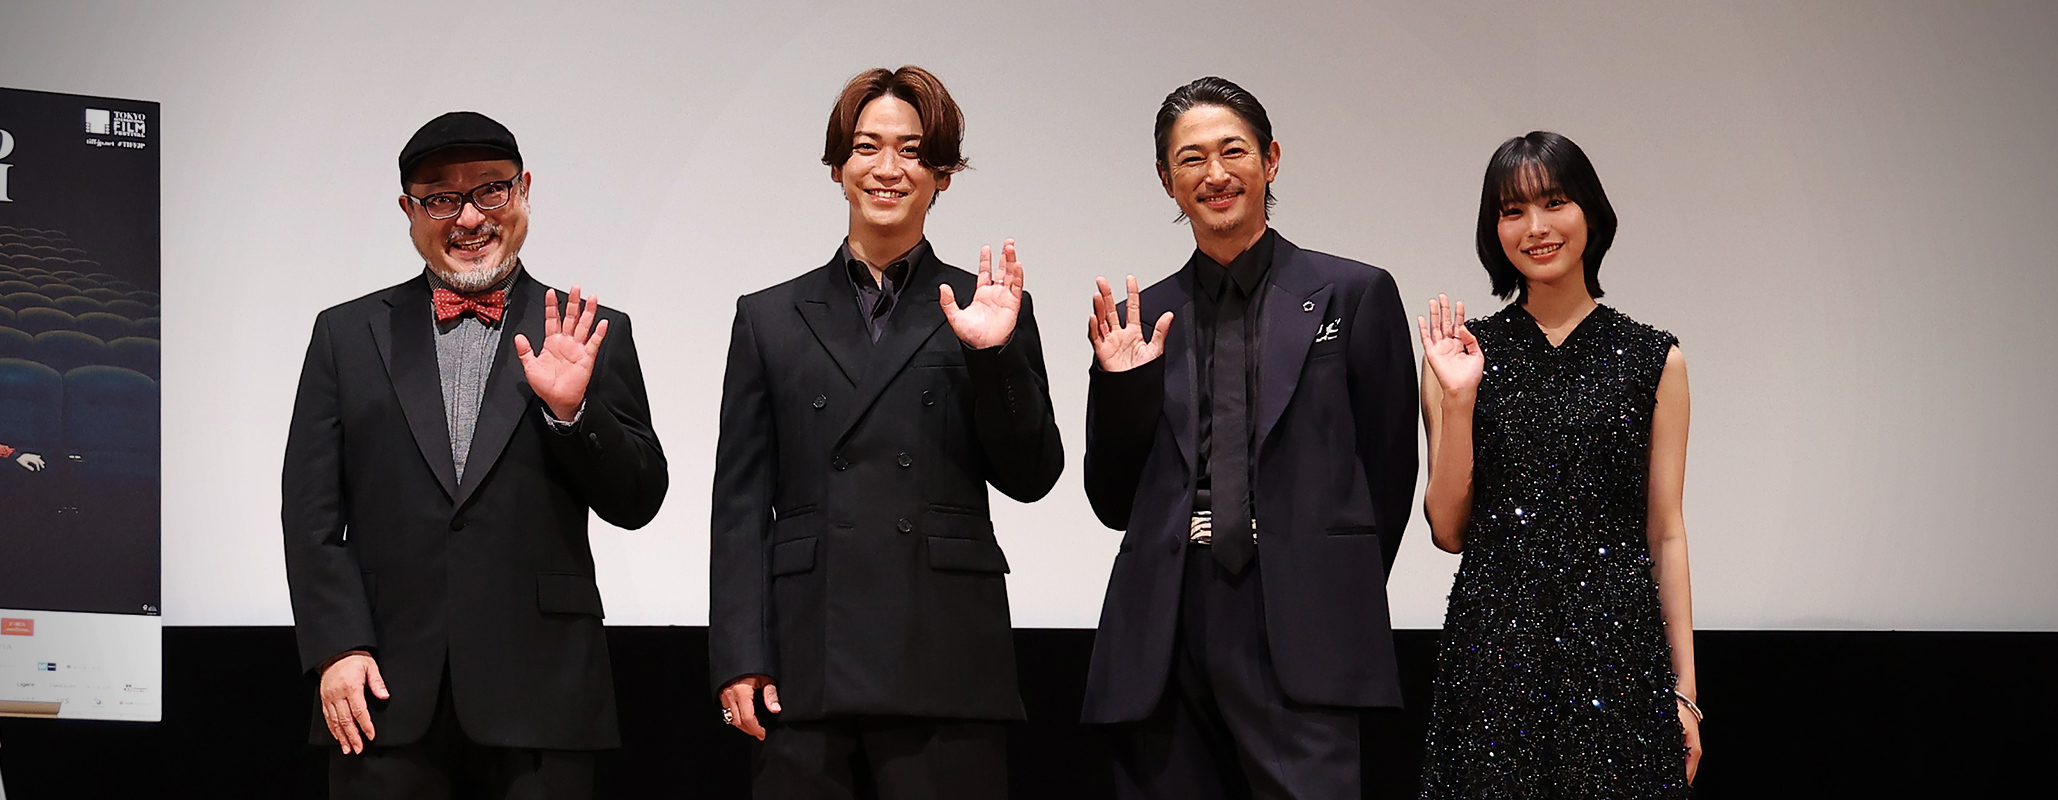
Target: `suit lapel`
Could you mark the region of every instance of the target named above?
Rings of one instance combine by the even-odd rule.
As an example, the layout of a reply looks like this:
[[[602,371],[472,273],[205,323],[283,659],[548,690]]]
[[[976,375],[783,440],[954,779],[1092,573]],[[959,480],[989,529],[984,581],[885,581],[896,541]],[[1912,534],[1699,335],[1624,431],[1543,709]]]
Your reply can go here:
[[[1277,241],[1270,272],[1271,287],[1267,295],[1261,329],[1260,387],[1257,407],[1258,417],[1254,453],[1261,454],[1270,432],[1281,418],[1295,391],[1306,359],[1328,308],[1327,301],[1334,284],[1315,284],[1313,275],[1299,264],[1298,249],[1281,236]]]
[[[808,290],[795,304],[804,323],[828,352],[846,378],[854,385],[859,382],[872,348],[868,332],[862,321],[839,254],[812,276]]]
[[[1168,305],[1174,305],[1174,318],[1164,356],[1168,361],[1165,376],[1165,413],[1173,429],[1175,442],[1189,474],[1195,472],[1198,429],[1197,351],[1195,346],[1196,327],[1193,294],[1194,277],[1189,267],[1181,271],[1174,280]]]
[[[386,307],[371,317],[371,331],[417,446],[448,497],[457,497],[455,470],[443,403],[440,375],[434,347],[434,335],[427,281],[425,276],[396,287],[386,296]]]
[[[836,442],[840,445],[850,434],[912,357],[946,321],[939,304],[938,282],[943,279],[941,262],[930,252],[910,270],[907,286],[901,291],[888,319],[887,328],[878,342],[870,344],[871,351],[857,386],[849,414],[838,428]],[[846,301],[855,318],[855,300]],[[963,290],[958,293],[969,299],[970,290]]]
[[[490,473],[533,402],[534,395],[526,380],[513,339],[515,333],[524,334],[533,347],[541,347],[543,339],[544,288],[523,269],[511,291],[500,331],[500,340],[479,411],[464,476],[454,497],[455,505],[461,509]]]

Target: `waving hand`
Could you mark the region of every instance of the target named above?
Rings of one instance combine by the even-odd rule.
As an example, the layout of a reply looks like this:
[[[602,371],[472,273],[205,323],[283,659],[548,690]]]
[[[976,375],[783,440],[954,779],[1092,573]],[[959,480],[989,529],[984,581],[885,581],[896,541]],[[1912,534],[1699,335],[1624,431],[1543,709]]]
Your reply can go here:
[[[1024,274],[1016,255],[1014,240],[1008,239],[1003,244],[1003,265],[997,273],[993,267],[991,246],[982,246],[976,291],[967,307],[959,308],[952,288],[947,283],[939,287],[939,301],[947,321],[962,342],[973,349],[983,349],[1004,344],[1011,338],[1022,306]]]
[[[1090,318],[1088,335],[1100,367],[1106,372],[1121,372],[1143,365],[1162,354],[1173,317],[1172,311],[1163,312],[1156,321],[1152,335],[1146,340],[1140,320],[1140,293],[1135,275],[1126,278],[1126,323],[1118,316],[1110,285],[1104,277],[1096,279],[1098,292],[1093,296],[1094,312]]]
[[[515,344],[528,384],[558,420],[569,421],[579,412],[595,365],[600,345],[608,329],[607,321],[598,321],[598,295],[581,302],[581,288],[574,284],[561,316],[555,290],[547,290],[545,297],[545,335],[541,347],[532,351],[531,344],[521,333],[516,335]]]

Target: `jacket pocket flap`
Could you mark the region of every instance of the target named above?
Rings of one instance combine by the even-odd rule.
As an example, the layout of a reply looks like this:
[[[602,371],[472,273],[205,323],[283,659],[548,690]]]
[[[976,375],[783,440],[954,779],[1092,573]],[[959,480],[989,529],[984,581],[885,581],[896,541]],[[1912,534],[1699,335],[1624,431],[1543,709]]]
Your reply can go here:
[[[583,575],[563,573],[538,573],[537,580],[539,609],[545,613],[584,614],[596,617],[604,617],[601,595],[593,578]]]
[[[962,349],[954,339],[947,349],[925,349],[917,352],[910,363],[912,367],[964,367],[966,363]]]
[[[771,575],[776,576],[806,572],[814,569],[818,537],[808,537],[784,542],[774,545],[771,552],[770,569]]]
[[[1002,550],[995,541],[983,539],[969,539],[929,536],[927,540],[930,566],[935,569],[998,573],[1008,573],[1009,568]]]

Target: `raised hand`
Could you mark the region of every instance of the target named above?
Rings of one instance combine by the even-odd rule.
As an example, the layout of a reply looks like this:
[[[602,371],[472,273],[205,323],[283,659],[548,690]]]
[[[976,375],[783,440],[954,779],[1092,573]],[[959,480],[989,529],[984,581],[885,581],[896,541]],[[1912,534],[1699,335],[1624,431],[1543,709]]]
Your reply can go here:
[[[991,246],[982,246],[975,293],[966,307],[959,308],[952,288],[947,283],[939,287],[939,301],[946,318],[961,342],[974,349],[983,349],[1004,344],[1010,339],[1018,319],[1023,297],[1023,270],[1017,259],[1014,240],[1008,239],[1003,244],[1003,265],[997,274],[993,269]]]
[[[581,287],[574,283],[562,316],[554,290],[546,290],[545,336],[540,349],[533,350],[525,336],[516,334],[515,345],[528,383],[535,395],[547,405],[555,419],[569,422],[579,411],[595,365],[599,348],[608,328],[607,321],[598,321],[598,295],[581,302]]]
[[[1108,372],[1121,372],[1146,364],[1162,354],[1174,314],[1168,311],[1160,315],[1155,324],[1153,334],[1146,340],[1140,320],[1140,293],[1135,275],[1128,275],[1126,281],[1126,323],[1118,316],[1110,285],[1104,277],[1096,278],[1097,290],[1093,297],[1094,313],[1090,316],[1088,336],[1101,369]]]
[[[1484,357],[1478,341],[1465,326],[1464,307],[1462,301],[1453,304],[1444,294],[1430,301],[1428,318],[1418,317],[1418,325],[1426,360],[1445,394],[1460,393],[1468,394],[1476,390],[1483,376]]]

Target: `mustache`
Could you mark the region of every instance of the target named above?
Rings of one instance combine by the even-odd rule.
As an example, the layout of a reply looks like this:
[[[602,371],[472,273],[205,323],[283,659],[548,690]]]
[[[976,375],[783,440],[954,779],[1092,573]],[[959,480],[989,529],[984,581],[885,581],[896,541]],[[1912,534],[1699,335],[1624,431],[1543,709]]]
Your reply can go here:
[[[446,236],[446,244],[453,244],[460,239],[470,238],[481,235],[497,235],[502,233],[501,226],[487,219],[475,228],[454,227]]]

